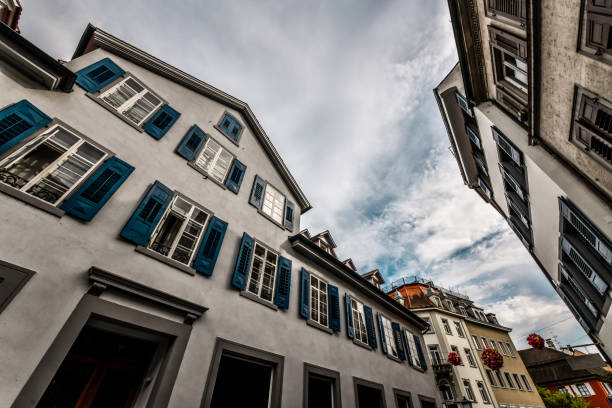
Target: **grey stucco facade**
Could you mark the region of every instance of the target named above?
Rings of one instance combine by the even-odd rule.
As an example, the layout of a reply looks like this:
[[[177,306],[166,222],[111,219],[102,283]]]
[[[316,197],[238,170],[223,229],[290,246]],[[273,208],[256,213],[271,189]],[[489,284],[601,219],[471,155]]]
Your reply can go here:
[[[176,379],[164,392],[168,393],[167,405],[173,407],[197,407],[202,405],[217,340],[222,339],[283,357],[281,407],[301,407],[303,402],[304,364],[308,363],[339,372],[342,406],[355,407],[354,377],[382,384],[387,407],[395,406],[393,389],[411,393],[413,406],[419,407],[418,395],[439,400],[431,367],[423,371],[386,357],[379,348],[372,350],[355,345],[346,335],[345,312],[341,306],[341,332],[331,333],[310,326],[299,315],[300,269],[306,268],[339,288],[340,298],[347,292],[422,338],[420,320],[386,303],[359,282],[359,276],[342,278],[311,257],[295,251],[288,238],[300,231],[300,212],[310,207],[288,177],[283,175],[250,126],[246,125],[236,145],[214,127],[226,111],[248,124],[243,112],[151,71],[135,61],[149,56],[136,55],[126,58],[90,43],[87,52],[64,65],[74,72],[107,57],[152,89],[182,115],[160,141],[139,131],[98,104],[77,84],[70,93],[47,89],[5,62],[0,62],[0,109],[25,99],[52,118],[57,118],[115,154],[135,169],[91,222],[83,222],[67,215],[54,214],[0,192],[1,215],[0,260],[35,272],[31,278],[0,314],[0,353],[3,363],[0,369],[0,401],[17,406],[32,406],[36,399],[23,398],[24,387],[43,371],[58,367],[40,367],[48,363],[50,350],[54,350],[85,303],[92,302],[91,311],[98,307],[95,298],[135,311],[132,324],[139,321],[139,313],[167,321],[177,340],[186,341],[183,354],[176,352],[170,366],[176,367]],[[136,245],[120,237],[120,232],[151,184],[157,180],[203,206],[228,225],[212,275],[191,274],[136,251]],[[267,307],[242,295],[230,285],[244,231],[292,262],[289,307],[285,310]],[[204,177],[174,151],[194,123],[247,166],[238,195]],[[274,223],[248,203],[255,174],[265,179],[296,205],[293,232]],[[149,297],[126,295],[126,289],[96,291],[88,272],[93,266],[149,290]],[[155,397],[144,387],[137,405],[148,406]],[[147,300],[170,297],[175,307],[168,308]],[[183,316],[190,307],[197,309],[201,315],[187,319]],[[169,367],[162,364],[160,372]]]

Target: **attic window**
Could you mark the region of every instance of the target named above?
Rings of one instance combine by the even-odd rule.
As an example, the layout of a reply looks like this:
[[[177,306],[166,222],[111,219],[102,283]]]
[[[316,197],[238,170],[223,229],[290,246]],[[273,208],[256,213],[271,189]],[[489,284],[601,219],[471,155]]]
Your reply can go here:
[[[435,296],[431,296],[430,299],[437,307],[442,307],[441,301],[440,301],[439,297]]]
[[[243,129],[243,125],[232,115],[227,112],[225,112],[220,121],[216,127],[226,136],[231,140],[236,143],[238,143]]]
[[[455,310],[454,305],[453,307],[453,302],[450,300],[446,300],[445,302],[447,306],[447,307],[449,310],[454,312]]]

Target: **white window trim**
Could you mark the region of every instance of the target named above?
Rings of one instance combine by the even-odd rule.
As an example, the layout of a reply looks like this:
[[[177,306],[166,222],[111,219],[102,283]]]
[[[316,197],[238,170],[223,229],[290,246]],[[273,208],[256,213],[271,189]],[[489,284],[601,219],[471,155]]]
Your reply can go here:
[[[476,401],[475,395],[471,386],[471,383],[469,379],[462,379],[462,383],[468,400],[473,402]],[[466,384],[467,381],[467,386]],[[471,398],[470,396],[471,393]]]
[[[461,325],[461,322],[455,321],[453,321],[454,325],[455,325],[455,329],[457,333],[458,337],[465,338],[465,334]]]
[[[437,364],[441,364],[444,362],[442,358],[442,356],[439,345],[437,344],[432,344],[428,346],[429,355],[432,365]],[[432,356],[432,351],[434,355],[435,353],[438,357],[439,362],[435,362],[433,357]]]
[[[422,369],[420,358],[419,358],[415,340],[414,341],[414,336],[411,332],[406,329],[403,329],[404,332],[408,341],[408,346],[410,350],[410,356],[412,360],[413,366],[415,366]]]
[[[269,182],[266,182],[266,186],[262,194],[262,203],[261,208],[259,211],[265,216],[278,225],[284,228],[284,223],[283,223],[285,215],[285,205],[287,198],[283,193]],[[280,220],[275,219],[272,214],[274,214],[274,205],[275,201],[274,198],[278,198],[277,195],[282,197],[282,203],[280,207]],[[273,194],[273,198],[271,204],[270,213],[266,212],[265,208],[266,204],[266,199],[268,195],[268,189],[274,190],[277,194]]]
[[[476,367],[476,361],[470,349],[468,348],[464,348],[464,353],[466,356],[466,358],[470,367]]]
[[[263,302],[273,304],[276,286],[275,284],[278,277],[278,262],[280,255],[278,252],[273,250],[258,240],[254,238],[254,244],[250,262],[250,266],[246,286],[244,291],[249,294],[255,296]],[[267,254],[270,252],[276,255],[276,263],[273,265],[274,269],[274,275],[271,284],[271,295],[270,300],[261,298],[263,274],[267,260]],[[257,281],[258,288],[256,293],[252,292],[250,289],[251,280],[254,266],[254,261],[256,254],[256,246],[259,246],[265,250],[263,262],[259,277]]]
[[[504,378],[508,384],[508,388],[512,389],[516,389],[516,385],[515,387],[514,382],[512,379],[512,375],[509,372],[505,371],[504,374]]]
[[[522,379],[526,390],[530,392],[534,391],[533,390],[530,383],[529,382],[525,374],[521,374],[521,379]]]
[[[490,384],[493,387],[499,387],[499,382],[494,372],[491,370],[487,368],[486,367],[485,371]],[[493,381],[490,380],[492,379]]]
[[[521,382],[519,375],[517,373],[513,373],[511,374],[517,389],[521,391],[525,391],[524,385]]]
[[[511,345],[509,344],[511,343],[506,342],[506,345],[510,353],[510,355],[514,358],[516,357],[513,349]]]
[[[115,80],[95,94],[92,98],[129,124],[142,132],[142,126],[167,102],[162,98],[142,81],[128,71],[123,76]],[[121,84],[129,79],[131,79],[144,88],[141,92],[131,97],[118,107],[115,107],[103,99],[107,96]],[[123,114],[126,111],[130,108],[147,93],[148,92],[160,101],[142,120],[137,123],[132,120]],[[140,97],[137,95],[143,95]]]
[[[479,391],[484,404],[490,404],[491,400],[488,393],[485,385],[483,381],[478,381],[477,379],[476,384],[477,382],[477,387]]]
[[[321,278],[317,275],[311,273],[310,276],[309,287],[310,285],[310,291],[309,308],[310,306],[309,320],[319,325],[329,328],[330,324],[329,307],[329,282],[326,280]],[[321,282],[324,283],[327,289],[324,293],[326,299],[325,306],[326,311],[324,314],[327,319],[327,324],[322,323],[321,315],[322,315],[321,309],[322,303],[320,299],[320,294],[323,293],[319,288],[314,288],[312,285],[312,279],[317,279],[319,287]],[[313,295],[316,291],[319,295],[317,298],[318,305],[317,312],[317,319],[313,319],[312,316],[313,315],[312,310]]]
[[[452,332],[448,319],[441,319],[442,325],[446,334],[447,335],[451,336],[453,335]]]
[[[204,207],[196,203],[178,192],[174,192],[174,196],[158,222],[147,244],[147,248],[159,254],[160,255],[184,265],[191,267],[200,246],[213,213]],[[199,224],[202,228],[196,241],[189,259],[187,263],[182,262],[172,258],[170,254],[173,254],[176,249],[183,234],[189,223],[191,215],[195,209],[199,210],[207,215],[207,217],[204,224]],[[173,212],[184,218],[180,228],[167,254],[164,254],[152,248],[152,245],[161,231],[162,227],[167,217]],[[176,211],[173,211],[173,205],[178,199],[182,200],[192,206],[188,214],[181,214]]]
[[[190,164],[197,170],[203,174],[209,179],[225,189],[225,183],[229,175],[233,161],[237,158],[234,154],[216,139],[208,135],[207,135],[206,139]],[[205,168],[199,164],[201,158],[203,158],[205,151],[211,142],[216,144],[219,148],[213,159],[212,159],[208,169]],[[228,165],[221,180],[218,180],[214,175],[214,171],[217,166],[220,158],[223,153],[225,153],[230,156]]]
[[[354,336],[354,340],[362,344],[369,346],[368,341],[367,328],[366,324],[365,315],[364,304],[353,296],[351,296],[351,313],[353,320]],[[363,330],[358,329],[358,324]],[[365,335],[365,340],[361,338]],[[357,319],[354,318],[357,317]]]
[[[18,191],[30,197],[38,202],[58,208],[66,198],[70,195],[94,172],[99,168],[101,164],[113,154],[108,150],[57,119],[54,119],[48,128],[44,128],[41,132],[36,132],[33,137],[29,138],[15,151],[3,159],[0,163],[0,168],[7,168],[22,158],[56,134],[56,130],[60,128],[79,139],[77,142],[65,151],[38,174],[28,181],[24,186],[17,188],[4,183],[3,184],[13,190]],[[27,192],[29,188],[36,185],[42,180],[56,170],[85,143],[89,144],[103,153],[100,159],[91,165],[87,171],[53,203],[42,199]]]
[[[612,386],[608,383],[604,382],[600,382],[600,383],[606,394],[607,395],[609,396],[612,395]]]
[[[472,335],[472,340],[474,343],[474,345],[477,350],[483,350],[481,342],[478,336],[476,335]]]
[[[393,333],[393,329],[391,325],[391,320],[385,316],[381,314],[381,319],[383,327],[383,332],[381,333],[384,338],[386,342],[388,351],[388,355],[389,355],[395,358],[399,358],[398,351],[396,347],[395,339]]]
[[[483,345],[483,349],[490,348],[490,346],[487,339],[483,336],[481,336],[481,338]]]

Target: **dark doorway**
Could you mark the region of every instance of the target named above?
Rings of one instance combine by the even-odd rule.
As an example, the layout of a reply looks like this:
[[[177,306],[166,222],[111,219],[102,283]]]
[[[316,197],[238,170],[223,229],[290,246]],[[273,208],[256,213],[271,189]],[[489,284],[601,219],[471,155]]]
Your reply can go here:
[[[357,390],[358,406],[361,408],[383,408],[383,398],[381,390],[363,385],[357,385]]]
[[[211,408],[241,407],[260,408],[268,408],[271,389],[271,384],[273,369],[271,365],[248,360],[242,358],[224,354],[221,358],[216,378],[211,404]]]
[[[308,408],[333,408],[334,394],[333,396],[334,388],[334,380],[329,378],[323,377],[316,375],[310,374],[308,381]]]
[[[134,338],[91,327],[86,326],[79,335],[46,390],[37,407],[44,408],[77,407],[81,408],[130,407],[134,402],[157,347],[157,343]]]

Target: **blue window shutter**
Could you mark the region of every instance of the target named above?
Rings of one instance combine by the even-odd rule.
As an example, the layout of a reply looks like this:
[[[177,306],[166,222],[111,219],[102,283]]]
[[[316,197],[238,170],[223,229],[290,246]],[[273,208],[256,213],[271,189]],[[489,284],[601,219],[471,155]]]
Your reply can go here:
[[[374,323],[373,314],[371,307],[364,305],[364,309],[366,328],[368,340],[368,344],[373,348],[377,348],[377,343],[375,327]]]
[[[143,130],[157,140],[161,139],[178,119],[181,114],[168,105],[163,105],[143,126]]]
[[[176,152],[181,156],[190,162],[194,160],[198,152],[206,139],[206,135],[197,125],[193,125],[191,129],[187,133],[181,142],[177,147]]]
[[[104,58],[104,59],[93,64],[77,72],[76,83],[83,87],[86,91],[91,93],[96,92],[125,74],[126,73],[109,58]]]
[[[352,315],[351,301],[351,297],[347,292],[344,297],[345,299],[346,324],[347,328],[347,337],[354,339],[354,327]]]
[[[0,111],[0,154],[5,152],[17,144],[36,131],[51,123],[51,118],[42,112],[26,100],[22,100]]]
[[[262,205],[264,196],[265,189],[267,182],[257,175],[256,174],[255,178],[250,197],[249,202],[251,204],[260,210]]]
[[[384,327],[381,313],[377,312],[377,320],[379,333],[381,341],[381,346],[382,350],[386,355],[388,352],[388,350],[385,335]]]
[[[144,246],[147,245],[149,239],[156,226],[171,200],[173,196],[173,191],[158,181],[155,181],[126,224],[120,234],[124,238],[138,245]]]
[[[412,334],[407,333],[406,330],[401,330],[401,335],[404,346],[404,350],[405,350],[407,360],[410,366],[413,366],[413,364],[410,347],[409,341],[407,336]]]
[[[246,166],[238,160],[234,159],[231,167],[229,173],[229,175],[225,183],[229,190],[230,190],[236,194],[238,194],[244,175],[246,170]]]
[[[305,268],[301,268],[301,274],[300,301],[300,314],[303,318],[308,319],[310,310],[310,274]]]
[[[397,352],[398,354],[398,358],[403,361],[407,360],[406,359],[406,356],[404,351],[403,342],[401,337],[401,333],[400,326],[397,322],[392,322],[391,324],[395,343]]]
[[[135,168],[116,157],[111,157],[94,173],[87,179],[83,185],[62,204],[61,208],[69,214],[85,221],[91,221],[94,217],[106,203],[133,171]]]
[[[340,321],[340,304],[338,287],[328,284],[328,304],[330,328],[335,332],[340,332],[341,328]]]
[[[216,217],[212,217],[197,254],[193,263],[193,268],[197,271],[207,276],[212,275],[228,224],[224,221]]]
[[[417,350],[419,361],[420,359],[421,367],[423,370],[427,370],[427,366],[423,351],[421,345],[420,339],[418,336],[414,335],[415,345]]]
[[[242,129],[242,125],[238,121],[238,120],[231,115],[226,113],[223,118],[219,127],[223,132],[227,136],[233,140],[238,142],[238,138]]]
[[[254,239],[245,232],[243,235],[237,258],[231,285],[243,291],[246,288],[247,278],[254,246]]]
[[[287,199],[285,199],[284,219],[283,224],[283,225],[292,232],[293,232],[294,224],[294,217],[295,207],[294,203],[290,201]]]
[[[280,256],[278,261],[276,285],[274,300],[274,304],[283,309],[288,309],[289,303],[291,280],[291,272],[292,262],[288,259]]]

